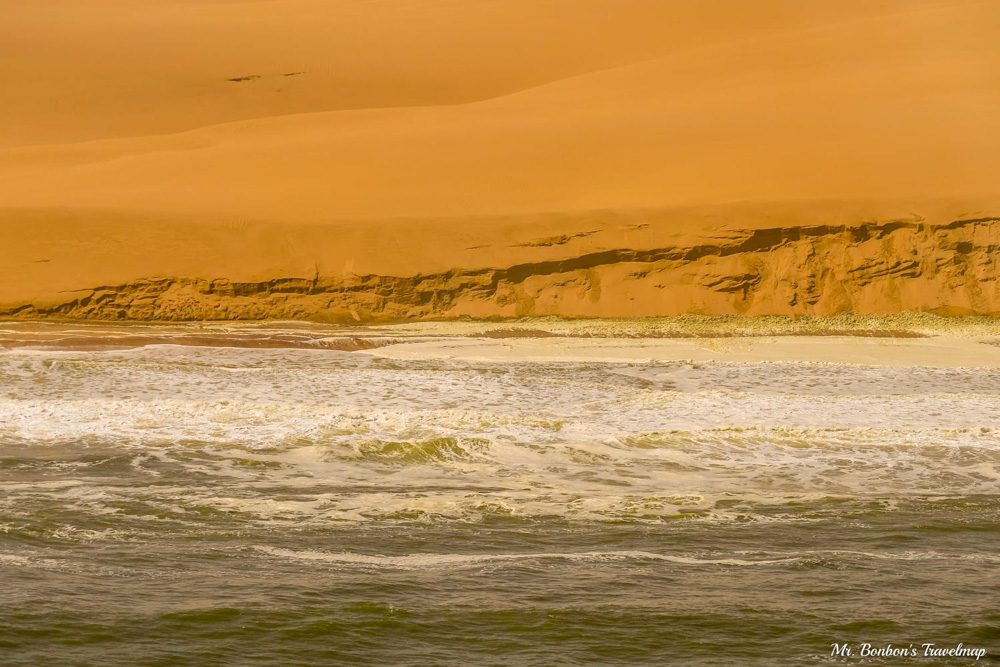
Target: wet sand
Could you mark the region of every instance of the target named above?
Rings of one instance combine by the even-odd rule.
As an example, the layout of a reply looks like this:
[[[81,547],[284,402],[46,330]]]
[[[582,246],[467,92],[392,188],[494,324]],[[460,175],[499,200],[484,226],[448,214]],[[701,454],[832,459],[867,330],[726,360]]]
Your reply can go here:
[[[578,361],[619,363],[684,361],[750,363],[773,362],[833,363],[881,366],[974,367],[1000,367],[1000,322],[989,318],[951,319],[927,317],[807,320],[803,321],[687,317],[657,320],[528,320],[510,323],[448,322],[352,327],[287,322],[172,325],[134,325],[0,322],[0,349],[95,350],[129,349],[157,345],[356,351],[394,359],[447,359],[506,362],[531,361]]]

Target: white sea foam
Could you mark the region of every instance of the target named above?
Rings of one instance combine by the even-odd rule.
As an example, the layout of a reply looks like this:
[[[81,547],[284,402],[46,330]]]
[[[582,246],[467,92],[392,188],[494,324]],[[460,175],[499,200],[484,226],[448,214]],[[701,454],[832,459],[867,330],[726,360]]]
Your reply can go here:
[[[659,562],[684,566],[745,567],[815,563],[835,559],[841,563],[870,560],[897,561],[949,561],[974,560],[978,562],[995,563],[1000,562],[1000,556],[988,554],[948,554],[913,551],[893,553],[885,552],[880,553],[835,550],[798,551],[789,553],[773,552],[736,552],[728,556],[697,554],[665,554],[646,551],[627,550],[567,552],[499,553],[464,554],[450,553],[419,553],[403,555],[384,555],[282,548],[269,546],[256,546],[255,550],[270,557],[347,567],[410,570],[469,568],[514,562],[543,563],[550,561],[594,562],[633,561]]]
[[[476,567],[489,564],[517,561],[574,561],[597,562],[620,561],[659,561],[684,565],[755,566],[793,562],[796,558],[758,559],[718,558],[701,558],[693,556],[670,555],[630,550],[574,552],[477,554],[444,554],[428,553],[397,556],[371,555],[343,552],[324,552],[312,550],[295,550],[264,546],[259,546],[256,550],[274,557],[326,563],[337,565],[356,566],[380,569],[419,569]]]
[[[987,494],[1000,492],[1000,374],[990,369],[895,369],[797,364],[726,365],[722,364],[489,364],[393,361],[329,351],[157,347],[115,352],[14,352],[0,355],[0,443],[6,450],[51,451],[45,471],[68,465],[81,475],[74,486],[32,476],[39,464],[24,462],[25,481],[12,480],[5,486],[7,506],[35,493],[59,493],[89,512],[117,511],[114,504],[139,499],[174,518],[207,508],[243,513],[258,520],[341,521],[360,522],[395,518],[479,520],[499,515],[654,521],[683,518],[767,521],[754,505],[783,505],[839,496],[850,498]],[[124,475],[160,480],[173,465],[206,482],[178,489],[170,500],[165,485],[116,486],[111,480]],[[295,498],[274,499],[267,494],[276,487]]]

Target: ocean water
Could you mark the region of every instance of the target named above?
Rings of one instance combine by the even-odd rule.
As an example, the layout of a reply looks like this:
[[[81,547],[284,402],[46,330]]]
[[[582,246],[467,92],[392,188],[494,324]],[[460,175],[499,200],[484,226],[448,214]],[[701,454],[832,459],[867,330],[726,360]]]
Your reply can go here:
[[[507,363],[390,360],[362,352],[154,345],[127,350],[15,349],[0,354],[0,665],[636,665],[987,664],[1000,658],[1000,370],[885,368],[821,364]],[[898,659],[831,656],[832,643],[970,646],[987,649],[985,657]]]

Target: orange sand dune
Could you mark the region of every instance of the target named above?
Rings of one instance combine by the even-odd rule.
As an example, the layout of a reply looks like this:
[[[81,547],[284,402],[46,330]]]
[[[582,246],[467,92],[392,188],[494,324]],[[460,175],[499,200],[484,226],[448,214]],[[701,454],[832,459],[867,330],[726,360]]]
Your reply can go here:
[[[636,316],[692,312],[801,313],[935,311],[1000,313],[995,253],[1000,244],[1000,51],[992,42],[1000,21],[1000,2],[886,1],[805,3],[793,1],[674,3],[661,0],[426,0],[276,0],[267,2],[150,0],[0,1],[0,77],[8,103],[0,106],[0,311],[8,315],[158,319],[272,317],[347,319],[546,314]]]

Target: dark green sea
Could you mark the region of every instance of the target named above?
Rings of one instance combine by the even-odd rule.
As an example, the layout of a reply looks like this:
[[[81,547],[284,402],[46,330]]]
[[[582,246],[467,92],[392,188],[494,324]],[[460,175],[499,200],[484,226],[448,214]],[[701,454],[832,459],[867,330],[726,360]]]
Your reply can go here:
[[[136,665],[657,665],[996,664],[1000,657],[1000,370],[901,368],[821,364],[533,363],[387,359],[363,352],[152,345],[135,349],[17,349],[0,353],[0,660],[3,667]],[[864,642],[877,647],[978,647],[985,657],[863,658],[857,648]],[[833,643],[852,645],[852,657],[831,656]]]

